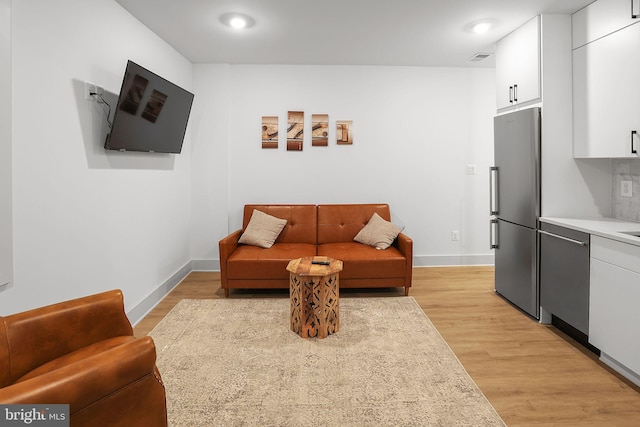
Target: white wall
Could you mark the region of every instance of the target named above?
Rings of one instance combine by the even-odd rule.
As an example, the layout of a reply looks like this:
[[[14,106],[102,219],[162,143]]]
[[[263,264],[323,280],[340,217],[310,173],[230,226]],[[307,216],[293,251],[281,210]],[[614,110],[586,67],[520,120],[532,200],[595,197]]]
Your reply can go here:
[[[104,87],[112,100],[119,91],[127,59],[131,59],[187,89],[192,87],[192,64],[112,0],[31,0],[13,2],[13,132],[14,286],[0,294],[0,315],[114,288],[124,289],[126,310],[136,307],[135,318],[149,295],[166,291],[158,287],[190,267],[191,167],[191,148],[189,131],[181,155],[161,155],[106,152],[102,149],[106,128],[103,111],[99,105],[84,99],[84,80]]]
[[[609,159],[573,159],[572,114],[572,70],[571,17],[567,15],[542,15],[541,27],[543,44],[542,49],[542,88],[543,94],[542,119],[543,123],[542,138],[542,216],[553,217],[602,217],[611,215],[611,171]]]
[[[229,165],[228,160],[230,66],[223,64],[194,65],[194,86],[197,90],[190,120],[193,131],[192,164],[192,200],[191,241],[193,268],[197,270],[219,270],[219,260],[218,241],[228,233],[228,183]]]
[[[12,213],[12,193],[11,176],[12,172],[11,149],[11,27],[11,0],[0,0],[0,291],[9,287],[13,276]],[[4,295],[0,293],[0,298]]]
[[[247,203],[390,203],[393,221],[406,227],[405,232],[414,239],[415,265],[433,265],[491,263],[493,259],[488,247],[488,169],[493,159],[493,137],[492,120],[495,110],[494,70],[480,69],[407,67],[283,66],[232,65],[225,69],[196,65],[195,91],[209,90],[210,101],[199,114],[210,119],[206,124],[204,118],[194,132],[199,135],[193,147],[211,144],[194,163],[194,181],[202,185],[200,194],[214,194],[222,205],[227,197],[229,226],[225,229],[216,223],[222,211],[214,205],[194,207],[194,215],[199,217],[198,228],[209,222],[201,239],[194,233],[194,259],[209,259],[212,266],[217,259],[217,241],[240,226],[242,206]],[[261,149],[260,128],[262,115],[279,115],[280,134],[285,135],[287,110],[303,110],[308,130],[312,113],[330,114],[330,146],[312,148],[308,131],[303,152],[287,152],[284,139],[277,150]],[[353,146],[336,146],[334,126],[337,119],[354,120],[354,142]],[[219,159],[228,155],[228,181],[214,182],[211,169],[219,166]],[[228,124],[216,114],[227,103],[224,81],[228,81]],[[476,164],[477,175],[465,175],[467,164]],[[451,242],[451,230],[460,230],[460,242]],[[208,89],[213,86],[221,88],[221,94]]]

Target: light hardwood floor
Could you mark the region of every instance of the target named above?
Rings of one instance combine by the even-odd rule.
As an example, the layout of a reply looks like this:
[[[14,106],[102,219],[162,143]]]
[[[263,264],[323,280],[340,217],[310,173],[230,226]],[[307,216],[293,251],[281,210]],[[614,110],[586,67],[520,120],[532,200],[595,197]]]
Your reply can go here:
[[[435,267],[431,268],[414,268],[410,295],[414,297],[437,328],[476,383],[509,426],[640,426],[640,389],[599,362],[596,356],[553,327],[542,325],[527,317],[493,292],[493,267]],[[219,273],[193,272],[179,285],[148,315],[134,329],[137,336],[145,335],[163,318],[180,299],[211,298],[224,298],[219,279]],[[403,297],[403,289],[364,291],[341,290],[341,298],[376,296]],[[232,291],[230,298],[244,298],[265,297],[288,298],[288,291]]]

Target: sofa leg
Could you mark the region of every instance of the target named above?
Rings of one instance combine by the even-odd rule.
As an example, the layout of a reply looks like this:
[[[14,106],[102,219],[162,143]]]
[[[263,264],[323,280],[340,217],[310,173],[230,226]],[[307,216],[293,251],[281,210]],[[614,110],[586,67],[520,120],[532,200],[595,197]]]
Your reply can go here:
[[[229,295],[229,290],[230,289],[226,288],[225,287],[224,292],[225,297],[228,297]]]
[[[405,287],[405,296],[408,296],[409,294],[409,287]]]

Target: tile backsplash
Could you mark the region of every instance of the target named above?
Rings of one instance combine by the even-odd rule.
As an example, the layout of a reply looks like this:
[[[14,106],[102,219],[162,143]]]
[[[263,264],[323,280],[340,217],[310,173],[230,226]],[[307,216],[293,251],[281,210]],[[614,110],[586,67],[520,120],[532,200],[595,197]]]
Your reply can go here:
[[[640,159],[616,159],[612,161],[612,216],[615,218],[628,221],[640,222]],[[621,185],[622,181],[632,181],[632,197],[623,197],[621,193]]]

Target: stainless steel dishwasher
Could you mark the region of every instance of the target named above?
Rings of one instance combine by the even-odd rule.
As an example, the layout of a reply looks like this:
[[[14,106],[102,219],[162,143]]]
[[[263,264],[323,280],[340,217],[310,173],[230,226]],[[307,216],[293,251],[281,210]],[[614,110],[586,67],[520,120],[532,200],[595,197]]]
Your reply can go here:
[[[590,234],[542,222],[539,230],[540,240],[540,304],[543,312],[547,317],[551,315],[553,324],[557,326],[566,324],[578,331],[578,336],[560,327],[564,331],[585,345],[588,336],[589,328],[589,298]]]

